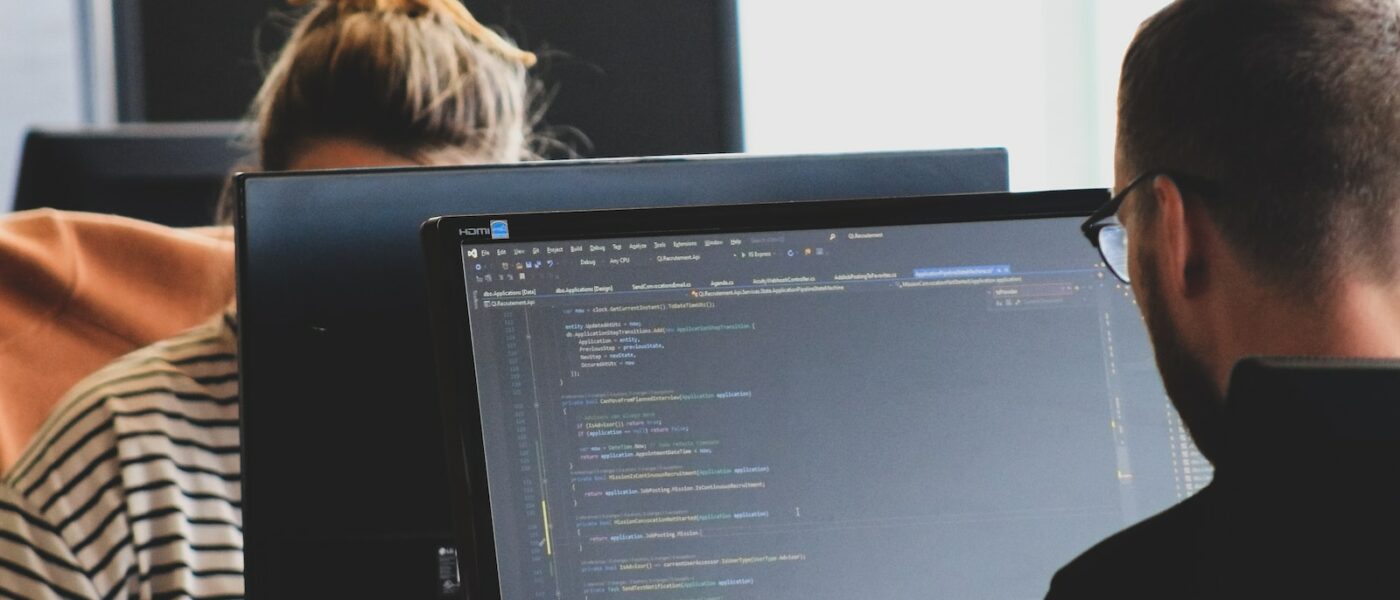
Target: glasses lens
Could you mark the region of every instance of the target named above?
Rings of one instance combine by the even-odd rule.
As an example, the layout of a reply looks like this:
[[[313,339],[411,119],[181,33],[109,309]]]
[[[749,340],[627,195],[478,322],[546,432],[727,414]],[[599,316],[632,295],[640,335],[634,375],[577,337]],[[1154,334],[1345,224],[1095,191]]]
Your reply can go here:
[[[1111,271],[1121,280],[1125,283],[1130,283],[1128,271],[1128,250],[1126,230],[1120,225],[1114,224],[1105,226],[1098,231],[1099,247],[1102,255]]]

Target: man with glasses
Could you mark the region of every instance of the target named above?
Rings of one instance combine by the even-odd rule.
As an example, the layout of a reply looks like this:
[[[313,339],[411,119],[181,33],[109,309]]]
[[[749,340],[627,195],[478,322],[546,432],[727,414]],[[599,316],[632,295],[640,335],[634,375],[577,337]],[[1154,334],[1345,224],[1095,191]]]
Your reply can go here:
[[[1400,463],[1400,265],[1400,7],[1395,0],[1177,0],[1143,24],[1126,55],[1120,82],[1116,164],[1117,194],[1082,227],[1114,274],[1131,285],[1145,318],[1167,391],[1201,452],[1217,467],[1213,483],[1191,498],[1100,543],[1060,570],[1048,597],[1335,597],[1339,594],[1395,597],[1400,590]]]

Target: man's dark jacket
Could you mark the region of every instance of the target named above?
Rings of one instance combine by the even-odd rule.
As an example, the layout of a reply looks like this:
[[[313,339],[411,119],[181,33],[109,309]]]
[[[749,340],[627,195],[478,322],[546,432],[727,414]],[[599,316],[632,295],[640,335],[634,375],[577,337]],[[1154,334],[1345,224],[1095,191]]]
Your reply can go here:
[[[1191,498],[1094,546],[1055,574],[1047,598],[1269,598],[1400,597],[1400,362],[1293,358],[1243,360],[1233,372],[1224,414],[1226,424],[1213,482]]]

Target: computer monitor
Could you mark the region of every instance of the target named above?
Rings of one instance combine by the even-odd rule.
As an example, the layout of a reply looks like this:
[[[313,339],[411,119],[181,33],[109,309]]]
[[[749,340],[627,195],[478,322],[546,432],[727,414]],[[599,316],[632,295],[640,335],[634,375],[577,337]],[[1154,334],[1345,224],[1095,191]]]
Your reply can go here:
[[[442,396],[447,415],[462,562],[470,598],[863,598],[1041,598],[1055,570],[1109,534],[1173,504],[1210,478],[1163,392],[1130,290],[1111,275],[1077,229],[1083,218],[1109,198],[1103,190],[931,198],[539,214],[489,214],[433,220],[425,225]]]
[[[37,128],[30,130],[25,139],[13,209],[49,208],[120,215],[173,226],[200,226],[214,223],[215,209],[226,181],[247,153],[236,143],[240,125],[229,122],[132,124],[99,127]]]
[[[426,286],[417,229],[428,217],[476,211],[541,210],[729,203],[1004,190],[1007,185],[1006,153],[1000,149],[815,156],[739,156],[605,160],[459,168],[246,175],[239,179],[238,259],[246,579],[249,595],[282,597],[350,595],[437,599],[440,578],[438,550],[451,542],[449,495],[430,343]],[[339,572],[356,572],[354,579],[327,575]]]
[[[554,90],[541,125],[578,129],[591,142],[573,144],[587,158],[735,152],[744,150],[740,94],[738,23],[736,0],[706,0],[697,2],[536,0],[466,0],[475,16],[540,55],[541,63],[530,72],[548,90]],[[282,0],[82,0],[82,4],[108,4],[88,11],[98,27],[106,17],[112,47],[96,49],[113,61],[115,113],[121,121],[176,121],[242,118],[264,78],[266,65],[286,41],[296,17],[306,12]]]

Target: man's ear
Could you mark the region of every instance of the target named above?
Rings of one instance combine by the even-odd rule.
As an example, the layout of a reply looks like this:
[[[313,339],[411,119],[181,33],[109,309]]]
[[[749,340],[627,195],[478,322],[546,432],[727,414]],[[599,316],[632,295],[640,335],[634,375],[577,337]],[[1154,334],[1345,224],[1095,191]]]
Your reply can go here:
[[[1156,202],[1153,227],[1158,231],[1151,243],[1157,246],[1157,253],[1161,262],[1163,292],[1178,294],[1188,298],[1197,296],[1205,290],[1207,283],[1207,263],[1204,248],[1214,230],[1214,226],[1197,201],[1186,198],[1171,177],[1161,176],[1154,180],[1152,189]]]

